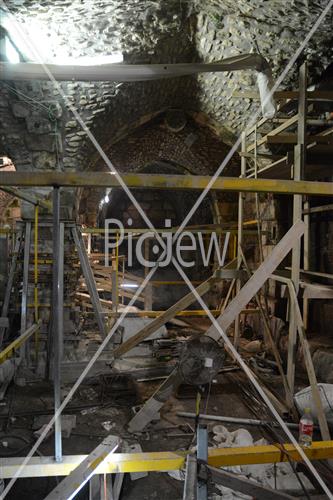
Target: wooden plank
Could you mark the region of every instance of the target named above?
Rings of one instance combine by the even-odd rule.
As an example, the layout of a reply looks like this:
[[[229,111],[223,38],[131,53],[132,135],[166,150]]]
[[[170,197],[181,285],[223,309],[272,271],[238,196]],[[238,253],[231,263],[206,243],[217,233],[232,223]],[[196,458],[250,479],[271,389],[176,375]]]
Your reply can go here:
[[[295,243],[295,240],[300,238],[304,231],[304,223],[300,221],[294,224],[275,247],[272,252],[251,277],[236,296],[225,309],[224,313],[217,318],[217,322],[225,333],[230,325],[231,325],[240,312],[250,301],[254,295],[259,290],[292,248]],[[129,423],[129,427],[130,432],[140,432],[154,419],[158,418],[158,413],[173,391],[181,382],[181,377],[176,368],[163,383],[147,401],[137,414],[133,417]],[[217,341],[221,341],[221,333],[212,325],[205,334]]]
[[[297,133],[291,133],[289,134],[280,134],[273,136],[268,135],[266,142],[269,144],[297,144]],[[318,144],[333,144],[333,137],[329,136],[324,136],[317,134],[319,135],[311,135],[306,137],[306,143],[316,142]]]
[[[257,147],[262,145],[266,143],[268,139],[266,138],[276,135],[290,127],[292,125],[296,124],[298,121],[298,114],[295,115],[274,129],[257,141]],[[255,145],[252,143],[247,147],[247,152],[250,152],[255,149]]]
[[[250,301],[281,262],[293,247],[295,245],[295,241],[300,239],[304,232],[305,227],[303,221],[298,221],[288,231],[274,248],[271,253],[254,273],[248,281],[242,288],[238,294],[230,303],[226,308],[224,313],[216,320],[224,332],[232,323],[237,315]],[[220,333],[215,328],[213,324],[208,330],[206,334],[217,340],[221,339]]]
[[[0,185],[18,185],[35,187],[40,186],[49,186],[53,185],[71,187],[120,187],[115,176],[105,172],[35,172],[1,172],[0,179]],[[282,179],[253,179],[234,177],[217,177],[210,189],[235,192],[267,192],[293,195],[294,193],[310,195],[329,196],[333,194],[332,182],[304,181],[294,181]],[[211,180],[211,176],[185,175],[143,174],[129,173],[122,176],[123,180],[129,188],[169,190],[203,190]]]
[[[115,436],[108,436],[73,470],[45,497],[45,500],[69,500],[74,498],[77,494],[95,473],[96,469],[105,461],[109,454],[113,454],[119,446],[120,439]]]
[[[304,209],[303,211],[303,215],[305,215],[315,213],[319,213],[327,211],[333,211],[333,204],[326,204],[328,205],[324,205],[317,207],[312,207],[308,209]]]
[[[318,420],[323,440],[324,439],[330,439],[330,435],[325,414],[323,410],[320,394],[317,383],[317,380],[312,360],[310,349],[307,340],[301,313],[298,302],[295,287],[291,279],[272,274],[271,278],[287,284],[290,297],[295,313],[295,319],[303,353],[307,372],[312,391],[312,396],[317,409]]]
[[[190,292],[182,298],[167,310],[150,323],[137,332],[136,334],[121,345],[114,351],[114,357],[117,358],[123,355],[145,339],[166,323],[166,322],[171,320],[177,313],[183,310],[196,301],[194,294]],[[197,293],[201,296],[210,290],[212,285],[217,279],[213,277],[211,277],[196,288]]]
[[[220,484],[235,491],[240,492],[258,500],[267,500],[268,498],[271,500],[295,500],[295,497],[287,494],[261,485],[253,481],[249,481],[249,479],[240,476],[234,473],[231,473],[224,470],[215,468],[211,466],[207,466],[207,470],[202,466],[199,472],[198,476],[202,478],[208,478],[215,483]]]
[[[313,284],[301,282],[300,285],[303,290],[303,295],[302,293],[303,300],[306,299],[333,299],[333,287],[331,286],[326,286],[318,284]]]

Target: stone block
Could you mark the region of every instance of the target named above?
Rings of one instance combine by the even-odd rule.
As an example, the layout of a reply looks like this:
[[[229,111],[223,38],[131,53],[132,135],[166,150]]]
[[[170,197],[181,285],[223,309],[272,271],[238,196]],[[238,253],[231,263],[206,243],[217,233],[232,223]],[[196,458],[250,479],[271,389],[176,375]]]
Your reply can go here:
[[[18,102],[14,102],[12,106],[12,111],[15,117],[22,118],[26,118],[31,112],[31,106],[25,102],[17,101]]]
[[[41,117],[40,114],[35,114],[35,113],[26,117],[27,130],[32,133],[37,134],[46,134],[52,131],[52,126],[50,120],[46,118]]]
[[[43,151],[39,153],[33,153],[33,167],[39,170],[51,170],[55,169],[56,165],[56,156],[54,153],[50,153],[45,151]]]

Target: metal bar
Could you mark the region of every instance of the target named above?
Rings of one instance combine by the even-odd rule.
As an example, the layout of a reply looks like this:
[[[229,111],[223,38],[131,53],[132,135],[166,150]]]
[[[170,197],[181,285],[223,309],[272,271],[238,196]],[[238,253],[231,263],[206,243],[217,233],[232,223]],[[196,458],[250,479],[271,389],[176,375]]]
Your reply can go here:
[[[170,452],[116,453],[110,456],[94,470],[96,474],[108,474],[178,470],[184,467],[186,458],[189,452],[181,450]],[[281,447],[273,445],[227,448],[208,448],[208,464],[214,467],[219,467],[254,464],[278,463],[288,461],[288,457],[295,461],[303,461],[293,445],[287,443],[282,446],[286,449],[286,453],[281,452]],[[55,462],[53,457],[32,456],[21,472],[19,477],[36,477],[67,476],[86,459],[88,455],[72,455],[63,457],[63,462],[59,463]],[[319,441],[313,442],[310,447],[304,448],[304,452],[310,460],[333,459],[333,441]],[[0,459],[1,475],[4,480],[13,477],[21,466],[25,457],[6,457]]]
[[[24,344],[35,332],[39,330],[41,321],[40,323],[40,321],[36,324],[34,324],[28,328],[25,332],[18,337],[5,348],[5,349],[0,352],[0,364],[13,355],[14,351]]]
[[[119,187],[119,183],[112,173],[104,172],[34,172],[1,172],[0,185],[8,186],[47,186],[82,187]],[[224,177],[218,177],[210,189],[216,190],[254,192],[269,192],[281,194],[303,194],[323,196],[333,196],[333,186],[332,182],[300,181],[277,179],[256,179]],[[155,174],[141,174],[130,173],[121,175],[128,188],[157,189],[203,190],[211,180],[210,176],[173,175]]]
[[[55,489],[45,497],[45,500],[70,500],[76,496],[76,495],[96,472],[96,470],[107,458],[111,454],[115,452],[119,445],[119,438],[115,436],[108,436],[71,472],[69,474],[61,483],[57,485]]]
[[[52,305],[52,316],[53,326],[52,330],[53,336],[53,373],[54,395],[55,429],[55,460],[60,463],[62,459],[62,442],[61,419],[61,415],[58,415],[58,411],[61,404],[61,363],[63,339],[63,276],[64,242],[64,224],[60,222],[60,187],[54,187],[53,190],[53,282]]]
[[[94,277],[84,243],[81,234],[78,230],[76,226],[71,229],[72,234],[78,253],[81,265],[85,280],[93,307],[96,319],[102,338],[104,338],[107,336],[108,332],[104,318],[104,315],[100,300],[96,286]]]
[[[31,242],[31,222],[26,222],[25,230],[24,243],[24,248],[23,271],[22,291],[21,310],[21,325],[20,330],[23,334],[27,329],[27,296],[28,292],[29,270],[30,244]],[[20,351],[20,354],[24,364],[28,363],[28,350],[26,344],[23,344]]]
[[[19,231],[17,235],[15,245],[14,252],[12,258],[10,269],[5,291],[4,300],[1,312],[1,317],[6,319],[8,315],[9,307],[10,297],[13,286],[14,278],[17,265],[18,256],[21,248],[23,232]],[[0,327],[0,349],[3,342],[4,335],[7,327]]]
[[[238,475],[219,469],[209,466],[205,468],[203,466],[199,472],[199,478],[209,478],[215,483],[220,484],[235,491],[243,493],[253,498],[260,500],[267,500],[268,498],[271,500],[295,500],[295,497],[261,485]]]
[[[188,454],[186,462],[186,468],[184,485],[183,494],[183,500],[197,500],[197,460],[194,455]]]
[[[35,322],[38,322],[39,317],[38,302],[38,235],[39,213],[39,207],[37,204],[35,207],[34,234],[34,308]],[[39,342],[39,333],[40,332],[36,331],[35,340],[35,345],[36,367],[38,362]]]
[[[206,425],[199,424],[197,428],[197,459],[198,463],[207,463],[208,459],[208,433]],[[197,496],[198,500],[207,500],[208,496],[207,482],[203,479],[198,478],[197,485]]]

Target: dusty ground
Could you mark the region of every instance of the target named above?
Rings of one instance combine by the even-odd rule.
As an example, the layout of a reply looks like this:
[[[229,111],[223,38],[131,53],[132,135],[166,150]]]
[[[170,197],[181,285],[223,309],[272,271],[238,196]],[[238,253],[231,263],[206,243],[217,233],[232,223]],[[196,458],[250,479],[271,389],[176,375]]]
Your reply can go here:
[[[130,419],[132,401],[118,399],[115,407],[111,396],[106,396],[104,401],[105,407],[98,406],[101,402],[98,385],[90,386],[85,384],[71,402],[65,414],[75,414],[77,418],[76,425],[69,438],[63,438],[63,454],[81,454],[90,452],[109,433],[118,435],[130,443],[139,441],[144,451],[162,451],[186,449],[190,446],[193,436],[188,426],[183,427],[186,421],[193,427],[194,420],[177,417],[176,411],[195,411],[195,401],[193,397],[185,398],[172,397],[163,409],[161,420],[150,426],[148,433],[144,433],[137,438],[126,431],[126,424]],[[2,426],[0,440],[4,441],[8,435],[21,436],[30,444],[23,450],[18,455],[24,457],[34,442],[33,429],[33,415],[19,416],[23,413],[52,413],[53,392],[51,386],[44,382],[39,382],[23,387],[11,386],[6,398],[4,406],[0,406],[0,415]],[[235,382],[233,373],[218,376],[218,383],[213,386],[208,401],[204,396],[201,411],[208,414],[250,418],[254,416],[244,403],[240,387]],[[121,498],[130,500],[139,499],[149,499],[169,500],[171,493],[175,500],[182,498],[183,483],[172,478],[167,473],[150,473],[148,477],[133,481],[126,475]],[[52,490],[56,484],[56,478],[18,480],[8,496],[8,500],[39,500],[44,498],[48,492]],[[142,402],[152,394],[157,384],[141,382],[138,386],[139,398]],[[54,435],[50,435],[41,445],[39,451],[43,456],[53,456]],[[262,438],[262,432],[254,427],[247,427],[255,438]],[[101,424],[107,421],[111,422],[112,428],[109,432]],[[88,499],[88,492],[86,488],[77,498]],[[89,412],[83,411],[86,404],[94,408]],[[240,427],[239,425],[227,425],[230,431]],[[17,447],[20,443],[16,445],[9,440],[10,446]],[[0,452],[9,452],[1,446]],[[6,417],[10,409],[10,418]]]

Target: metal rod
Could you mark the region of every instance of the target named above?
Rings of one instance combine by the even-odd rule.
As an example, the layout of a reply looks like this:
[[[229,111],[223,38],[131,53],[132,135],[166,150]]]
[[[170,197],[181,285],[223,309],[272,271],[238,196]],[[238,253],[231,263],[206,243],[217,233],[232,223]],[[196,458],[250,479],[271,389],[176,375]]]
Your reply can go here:
[[[267,424],[279,427],[279,423],[262,420],[232,417],[222,416],[216,415],[200,414],[200,419],[212,421],[216,421],[235,424],[248,425],[253,425],[258,426]],[[187,412],[177,412],[177,416],[189,418],[194,418],[196,417],[195,413]],[[286,422],[287,426],[292,429],[298,429],[299,425],[294,423]]]
[[[197,430],[197,458],[198,462],[203,463],[207,463],[208,459],[208,433],[206,425],[199,424]],[[198,479],[197,484],[197,500],[207,500],[208,496],[207,481],[202,479]]]
[[[185,477],[183,493],[183,500],[197,500],[197,461],[195,456],[189,454],[187,457]]]
[[[29,272],[30,243],[31,241],[31,222],[26,222],[24,242],[24,249],[23,272],[22,294],[21,309],[21,335],[25,332],[27,328],[27,296],[28,292]],[[20,352],[22,359],[23,363],[27,364],[28,360],[28,349],[26,344],[23,344]]]
[[[39,317],[38,304],[38,234],[39,212],[39,207],[37,204],[35,207],[34,236],[34,306],[35,322],[38,322]],[[39,331],[36,329],[35,340],[36,367],[38,362],[39,340]]]
[[[78,253],[81,266],[94,310],[97,322],[102,338],[106,337],[108,333],[108,330],[105,322],[104,315],[100,299],[98,293],[93,273],[90,264],[88,255],[83,241],[81,233],[76,226],[71,229],[72,234]]]
[[[17,265],[18,256],[20,251],[22,240],[23,232],[21,231],[17,234],[14,251],[12,257],[11,265],[7,282],[5,294],[2,308],[1,313],[1,318],[6,318],[8,315],[9,305],[11,292],[13,287],[14,278]],[[0,327],[0,349],[2,345],[6,327]]]
[[[52,310],[53,326],[52,330],[53,336],[53,372],[54,394],[55,428],[55,458],[56,462],[62,462],[62,442],[61,415],[58,415],[58,411],[61,404],[61,359],[63,335],[63,247],[64,225],[60,223],[60,191],[59,187],[53,187],[53,279]]]

